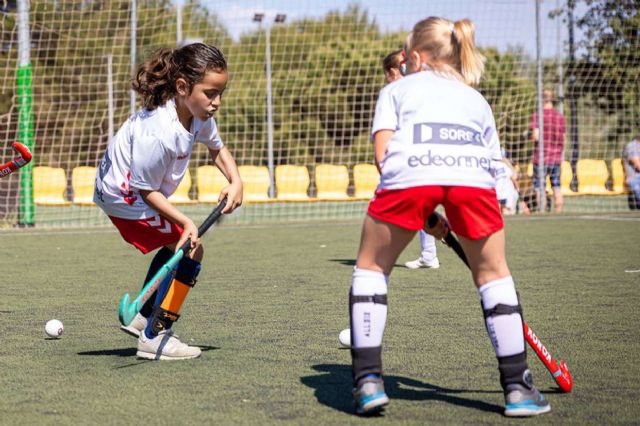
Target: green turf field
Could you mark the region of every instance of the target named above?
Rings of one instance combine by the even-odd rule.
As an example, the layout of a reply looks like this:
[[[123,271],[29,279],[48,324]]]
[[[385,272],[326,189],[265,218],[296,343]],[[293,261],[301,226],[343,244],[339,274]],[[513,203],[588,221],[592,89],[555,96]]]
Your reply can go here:
[[[124,291],[137,292],[150,260],[126,245],[112,229],[69,231],[5,231],[0,256],[3,280],[0,310],[2,341],[0,348],[0,424],[167,424],[261,425],[266,424],[495,424],[523,422],[504,418],[495,357],[484,329],[478,298],[465,268],[449,249],[439,245],[440,269],[412,271],[399,266],[392,275],[389,297],[389,315],[384,345],[385,380],[391,403],[382,419],[362,419],[352,416],[349,351],[338,348],[337,334],[348,325],[347,296],[359,234],[359,222],[326,224],[250,227],[226,224],[205,236],[205,266],[175,328],[183,341],[203,347],[202,358],[190,361],[152,362],[135,359],[135,340],[118,331],[117,302]],[[529,358],[535,381],[551,401],[552,413],[526,423],[559,424],[634,424],[640,420],[640,332],[638,328],[640,305],[640,271],[640,256],[640,215],[520,217],[507,220],[508,258],[521,295],[526,320],[556,358],[565,358],[576,381],[572,394],[559,394],[552,379],[530,349]],[[67,330],[60,340],[45,340],[43,323],[52,317],[62,320]],[[418,254],[417,238],[399,260],[408,261]]]

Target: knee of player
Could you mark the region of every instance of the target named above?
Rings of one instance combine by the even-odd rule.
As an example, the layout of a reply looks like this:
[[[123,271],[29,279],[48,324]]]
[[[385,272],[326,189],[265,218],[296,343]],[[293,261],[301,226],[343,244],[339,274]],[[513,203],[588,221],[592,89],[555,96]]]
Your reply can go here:
[[[191,251],[188,257],[198,262],[201,262],[203,258],[204,252],[203,246],[202,245],[198,245],[195,249]]]

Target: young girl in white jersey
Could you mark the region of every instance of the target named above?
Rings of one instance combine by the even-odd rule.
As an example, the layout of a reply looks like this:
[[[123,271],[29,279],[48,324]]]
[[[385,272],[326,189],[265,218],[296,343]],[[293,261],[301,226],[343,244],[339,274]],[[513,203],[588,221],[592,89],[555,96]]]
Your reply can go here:
[[[122,327],[124,331],[138,337],[138,357],[157,360],[197,358],[202,350],[182,343],[171,331],[172,324],[178,319],[181,307],[200,270],[203,253],[195,223],[175,207],[167,198],[176,190],[187,170],[190,157],[196,143],[202,143],[207,147],[213,160],[231,183],[220,192],[219,200],[228,199],[223,213],[229,213],[242,204],[243,188],[235,161],[221,140],[213,115],[219,109],[228,78],[226,59],[216,47],[195,42],[175,50],[161,49],[138,68],[132,83],[133,89],[141,95],[144,108],[129,118],[111,141],[97,172],[94,201],[109,217],[124,239],[145,254],[160,248],[151,262],[145,283],[171,258],[176,249],[191,239],[191,250],[165,280],[128,327]]]
[[[505,396],[505,416],[528,416],[550,411],[549,404],[533,385],[527,364],[520,303],[506,262],[503,222],[495,191],[492,162],[501,160],[499,141],[491,109],[483,97],[471,87],[479,82],[484,68],[484,59],[474,46],[474,25],[466,19],[454,23],[447,19],[430,17],[417,23],[408,38],[405,53],[406,77],[384,87],[379,94],[372,131],[375,147],[375,157],[381,171],[381,182],[365,216],[349,300],[351,325],[352,361],[356,412],[363,415],[378,412],[389,402],[382,380],[381,348],[387,313],[387,287],[390,273],[399,255],[438,205],[444,205],[450,228],[457,233],[471,267],[473,280],[479,291],[486,327],[497,357],[501,383]]]

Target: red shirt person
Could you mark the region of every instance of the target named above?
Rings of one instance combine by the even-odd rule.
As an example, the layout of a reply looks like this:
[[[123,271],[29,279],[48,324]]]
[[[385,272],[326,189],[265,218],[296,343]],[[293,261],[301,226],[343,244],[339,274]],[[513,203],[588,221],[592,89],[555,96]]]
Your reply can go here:
[[[556,212],[562,212],[563,200],[560,180],[566,127],[564,115],[553,107],[553,94],[551,90],[543,90],[543,134],[544,140],[543,144],[544,178],[549,175],[554,195],[554,204]],[[532,130],[532,138],[534,142],[533,159],[533,180],[537,194],[538,202],[539,198],[540,179],[538,170],[539,158],[539,134],[538,113],[536,112],[532,115],[529,128]]]

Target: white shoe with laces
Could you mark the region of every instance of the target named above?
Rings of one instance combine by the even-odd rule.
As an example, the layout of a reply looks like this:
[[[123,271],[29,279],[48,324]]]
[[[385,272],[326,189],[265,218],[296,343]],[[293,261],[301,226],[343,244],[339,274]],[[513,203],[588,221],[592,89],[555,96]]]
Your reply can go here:
[[[138,313],[134,318],[131,323],[127,326],[121,325],[120,328],[122,331],[134,337],[138,338],[145,328],[146,328],[148,320],[142,314]]]
[[[144,332],[141,332],[138,341],[137,351],[136,355],[140,358],[155,360],[181,360],[197,358],[201,355],[201,349],[195,346],[190,346],[180,341],[177,336],[170,330],[163,330],[154,338],[147,338]]]
[[[408,269],[418,269],[422,268],[435,269],[439,268],[440,264],[438,259],[436,258],[430,261],[427,261],[422,258],[419,258],[413,261],[406,262],[405,265]]]

